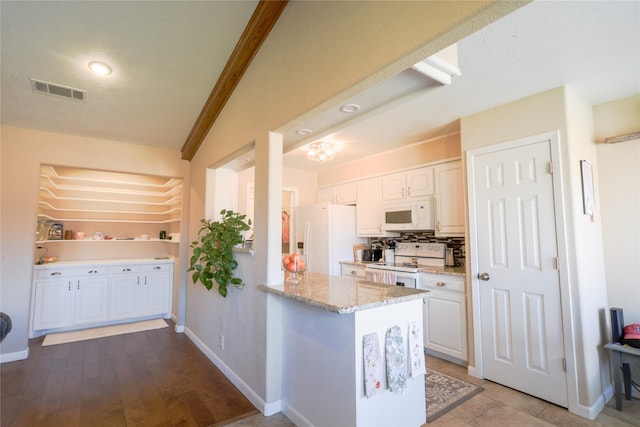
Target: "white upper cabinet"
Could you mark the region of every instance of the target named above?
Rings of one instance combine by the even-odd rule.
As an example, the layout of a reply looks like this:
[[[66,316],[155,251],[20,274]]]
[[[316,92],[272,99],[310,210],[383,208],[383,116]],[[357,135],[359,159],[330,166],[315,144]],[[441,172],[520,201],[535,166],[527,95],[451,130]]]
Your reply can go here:
[[[409,171],[383,176],[382,181],[382,186],[383,200],[387,201],[419,197],[434,194],[434,182],[433,167],[425,167]]]
[[[357,194],[356,213],[357,235],[360,237],[368,237],[381,236],[385,233],[382,230],[382,182],[380,178],[374,178],[361,181],[357,183]]]
[[[328,203],[346,205],[352,205],[356,203],[356,182],[352,182],[348,183],[333,186],[320,188],[318,191],[317,199],[318,203]]]
[[[464,198],[463,187],[462,166],[461,161],[456,161],[435,166],[435,194],[436,228],[435,232],[436,236],[464,236],[464,224],[465,220],[464,209]]]

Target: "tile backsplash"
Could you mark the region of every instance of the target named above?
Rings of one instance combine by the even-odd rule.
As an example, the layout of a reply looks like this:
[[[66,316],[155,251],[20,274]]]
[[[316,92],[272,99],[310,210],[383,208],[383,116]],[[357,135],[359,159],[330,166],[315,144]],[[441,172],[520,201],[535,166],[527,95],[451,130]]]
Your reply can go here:
[[[379,246],[382,247],[387,242],[393,241],[396,242],[434,242],[447,244],[447,247],[453,249],[454,259],[454,266],[464,267],[466,255],[465,241],[465,237],[436,237],[433,231],[425,231],[423,232],[402,232],[400,236],[386,239],[370,238],[370,244],[375,247]]]

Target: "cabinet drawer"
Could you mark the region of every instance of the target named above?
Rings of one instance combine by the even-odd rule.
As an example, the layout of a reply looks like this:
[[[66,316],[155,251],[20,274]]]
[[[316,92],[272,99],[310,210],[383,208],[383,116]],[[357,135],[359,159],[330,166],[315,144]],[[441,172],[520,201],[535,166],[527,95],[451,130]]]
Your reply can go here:
[[[111,274],[124,274],[137,273],[141,271],[140,265],[136,264],[131,264],[133,265],[125,265],[115,266],[111,267],[109,271],[110,271]]]
[[[62,278],[71,277],[75,275],[74,270],[70,269],[51,269],[37,269],[35,275],[37,280],[42,280]]]
[[[170,269],[170,264],[144,264],[146,265],[142,265],[142,271],[147,272],[152,272],[169,271]]]
[[[365,278],[366,274],[365,268],[360,266],[356,266],[347,264],[343,264],[341,267],[341,275],[344,277],[350,277]]]
[[[109,273],[109,269],[107,267],[99,266],[86,266],[88,267],[83,267],[75,270],[77,276],[94,276],[105,275]]]
[[[463,277],[444,275],[424,273],[421,273],[420,278],[421,282],[420,287],[424,289],[435,289],[445,291],[464,293],[465,290]]]

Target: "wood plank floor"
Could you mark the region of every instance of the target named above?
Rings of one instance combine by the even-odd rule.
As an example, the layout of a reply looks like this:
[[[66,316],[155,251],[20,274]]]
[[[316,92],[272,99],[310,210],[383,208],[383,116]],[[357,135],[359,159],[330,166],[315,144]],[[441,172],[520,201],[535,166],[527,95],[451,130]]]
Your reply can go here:
[[[170,327],[154,330],[73,343],[42,347],[43,336],[29,341],[30,355],[28,359],[0,365],[0,426],[24,426],[201,426],[222,425],[259,412],[184,334],[175,334],[172,321]]]

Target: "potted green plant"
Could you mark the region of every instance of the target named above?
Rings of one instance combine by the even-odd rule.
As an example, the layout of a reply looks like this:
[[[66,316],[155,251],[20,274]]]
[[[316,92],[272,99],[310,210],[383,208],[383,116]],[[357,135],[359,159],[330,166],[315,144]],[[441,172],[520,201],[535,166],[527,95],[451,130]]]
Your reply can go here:
[[[250,229],[251,222],[250,218],[245,222],[246,216],[229,210],[220,211],[221,219],[217,221],[202,219],[202,225],[198,233],[198,240],[192,242],[190,246],[193,252],[188,271],[194,271],[192,277],[194,285],[199,281],[209,290],[213,289],[214,281],[218,284],[218,291],[224,298],[227,294],[227,286],[230,284],[241,290],[245,286],[241,278],[234,277],[233,273],[238,264],[234,257],[233,248],[237,245],[242,244],[244,232]]]

